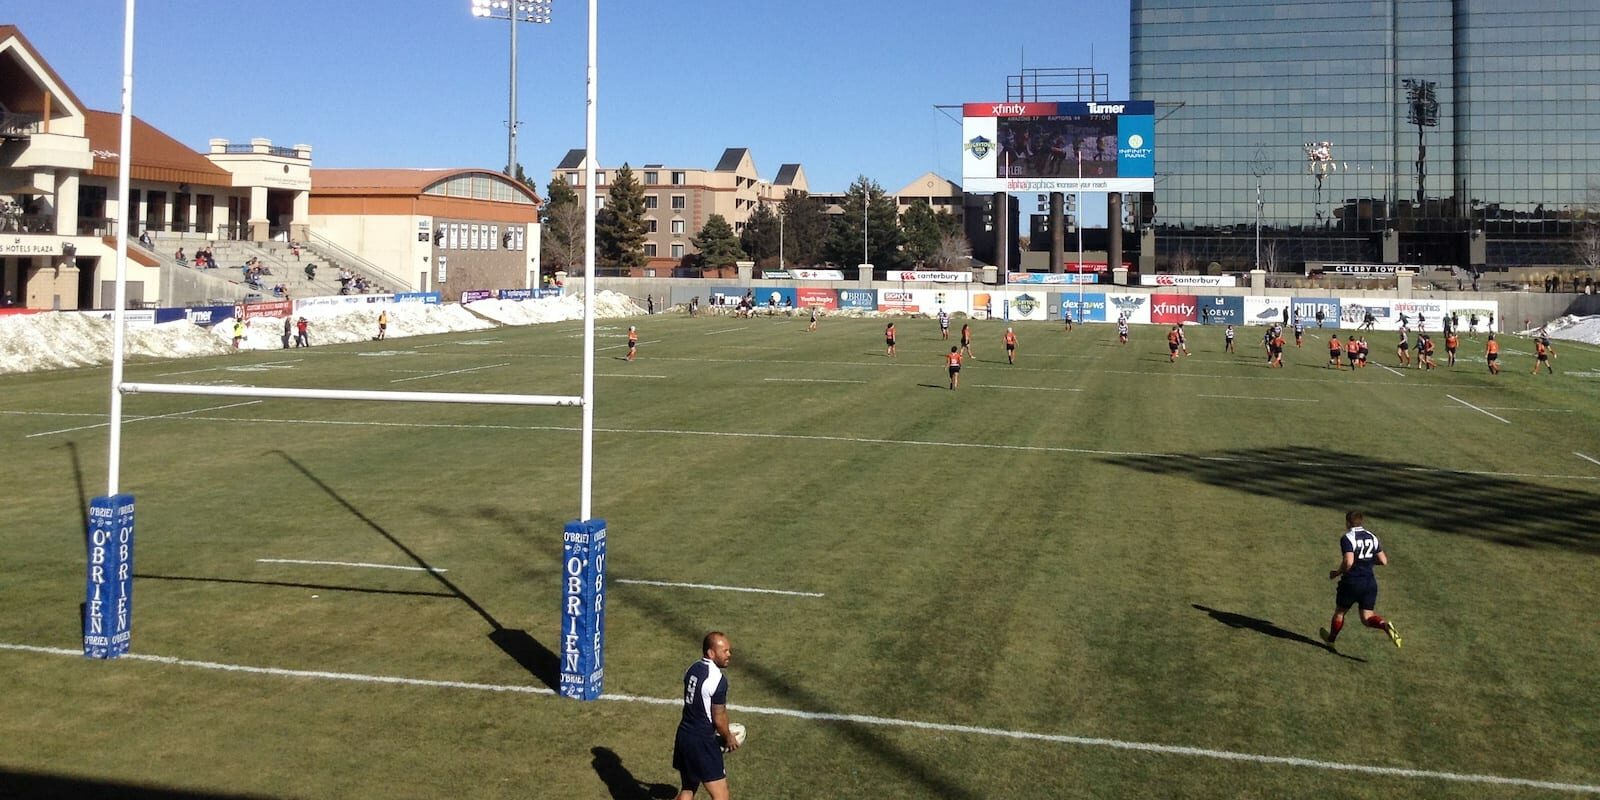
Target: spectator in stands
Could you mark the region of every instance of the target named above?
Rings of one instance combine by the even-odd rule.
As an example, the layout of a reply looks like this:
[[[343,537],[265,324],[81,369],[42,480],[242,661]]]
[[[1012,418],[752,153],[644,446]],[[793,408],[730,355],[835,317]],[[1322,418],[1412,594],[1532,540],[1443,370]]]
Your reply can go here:
[[[174,256],[176,261],[181,264],[187,264],[188,260],[183,248],[179,246]]]
[[[149,234],[148,230],[142,231],[139,237],[139,241],[141,245],[148,249],[154,249],[154,244]]]
[[[304,272],[308,281],[315,281],[316,265],[313,263],[307,263],[304,268]]]
[[[3,307],[13,307],[15,304],[15,298],[13,292],[9,290],[4,292]]]
[[[290,241],[290,251],[296,260],[300,260],[301,255],[300,246],[297,242]]]

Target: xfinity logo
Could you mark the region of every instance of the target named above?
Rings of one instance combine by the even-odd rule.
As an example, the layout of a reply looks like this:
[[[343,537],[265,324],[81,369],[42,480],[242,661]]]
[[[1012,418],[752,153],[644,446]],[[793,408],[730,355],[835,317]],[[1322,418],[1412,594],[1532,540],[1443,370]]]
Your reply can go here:
[[[1196,310],[1196,306],[1191,304],[1177,303],[1168,303],[1164,302],[1152,305],[1152,312],[1165,315],[1169,314],[1186,316],[1191,315]]]
[[[1020,104],[997,104],[992,107],[991,113],[995,115],[1019,115],[1025,113],[1025,106]],[[1116,107],[1120,110],[1120,106]]]
[[[1089,114],[1120,114],[1124,112],[1125,104],[1103,104],[1088,102]]]

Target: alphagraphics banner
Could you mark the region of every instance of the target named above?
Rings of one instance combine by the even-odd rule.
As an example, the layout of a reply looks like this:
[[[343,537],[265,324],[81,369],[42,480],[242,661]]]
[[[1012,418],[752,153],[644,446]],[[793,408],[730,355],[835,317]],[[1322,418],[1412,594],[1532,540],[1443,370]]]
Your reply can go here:
[[[1196,296],[1195,300],[1199,306],[1198,316],[1201,324],[1218,325],[1243,325],[1245,317],[1244,310],[1244,298],[1240,296],[1213,296]]]
[[[1107,322],[1107,298],[1105,294],[1098,292],[1084,293],[1080,296],[1074,293],[1064,293],[1057,294],[1063,318],[1069,311],[1075,323],[1092,322]]]
[[[876,311],[879,305],[877,290],[871,289],[838,289],[839,308],[850,310]]]
[[[513,300],[517,301],[530,299],[534,298],[538,290],[527,288],[520,288],[518,289],[502,289],[498,291],[498,299],[503,300]]]

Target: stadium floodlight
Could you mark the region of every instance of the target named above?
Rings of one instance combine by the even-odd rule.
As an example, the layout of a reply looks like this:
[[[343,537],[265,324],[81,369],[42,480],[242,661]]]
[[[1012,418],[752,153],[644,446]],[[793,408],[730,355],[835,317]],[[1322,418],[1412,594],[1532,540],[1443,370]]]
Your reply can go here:
[[[516,147],[517,127],[517,72],[518,58],[517,31],[519,22],[546,24],[551,21],[551,5],[553,0],[472,0],[471,13],[473,17],[508,20],[510,24],[509,108],[508,121],[508,154],[506,174],[515,180],[517,165]]]

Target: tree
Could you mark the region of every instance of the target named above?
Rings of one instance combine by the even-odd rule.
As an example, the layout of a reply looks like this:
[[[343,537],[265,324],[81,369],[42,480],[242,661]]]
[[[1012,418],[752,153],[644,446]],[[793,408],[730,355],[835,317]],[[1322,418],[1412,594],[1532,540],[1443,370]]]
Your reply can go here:
[[[750,260],[754,261],[759,266],[777,265],[780,253],[779,236],[783,231],[779,216],[763,201],[745,223],[744,228],[739,237],[739,244]]]
[[[953,231],[941,235],[938,248],[930,261],[931,265],[941,269],[948,269],[965,264],[972,254],[972,249],[970,243],[965,234],[959,231]]]
[[[711,214],[697,236],[691,237],[690,241],[700,252],[705,267],[718,268],[732,266],[745,255],[731,226],[721,214]]]
[[[815,265],[821,263],[829,227],[829,220],[821,201],[800,190],[789,189],[778,211],[783,216],[782,235],[787,263],[802,265]]]
[[[536,183],[528,178],[524,171],[523,167],[520,163],[515,166],[514,170],[508,169],[502,172],[516,182],[521,184],[536,195],[538,188]]]
[[[904,234],[905,252],[910,261],[915,265],[927,264],[937,252],[942,234],[940,223],[936,214],[925,200],[919,199],[912,203],[899,221]]]
[[[824,253],[827,258],[837,264],[856,264],[863,257],[864,237],[868,261],[881,269],[897,269],[905,266],[907,259],[901,248],[903,241],[895,203],[876,182],[861,175],[848,189],[840,214],[832,222]]]
[[[551,271],[563,270],[572,273],[582,266],[585,254],[585,212],[575,191],[562,177],[556,177],[549,183],[546,202],[541,209],[542,232],[540,246],[542,263]]]
[[[604,209],[597,216],[597,258],[600,264],[624,272],[645,266],[646,260],[643,247],[646,230],[644,215],[644,192],[626,163],[615,172]]]

